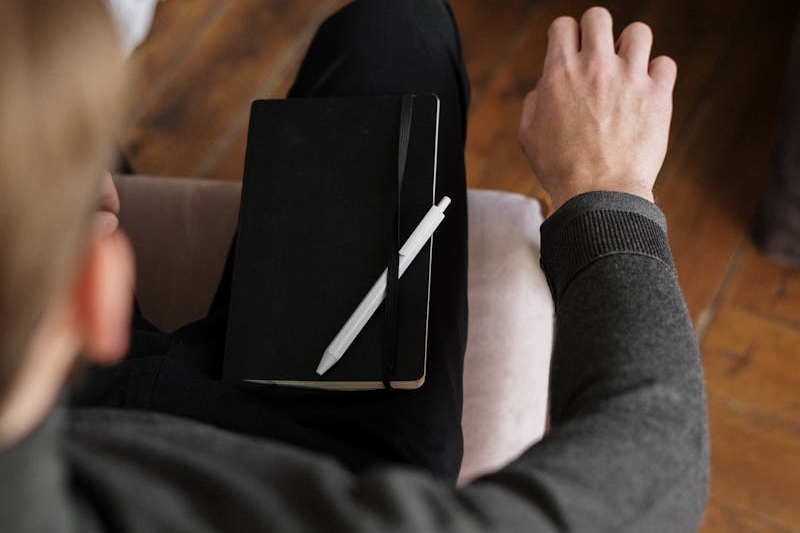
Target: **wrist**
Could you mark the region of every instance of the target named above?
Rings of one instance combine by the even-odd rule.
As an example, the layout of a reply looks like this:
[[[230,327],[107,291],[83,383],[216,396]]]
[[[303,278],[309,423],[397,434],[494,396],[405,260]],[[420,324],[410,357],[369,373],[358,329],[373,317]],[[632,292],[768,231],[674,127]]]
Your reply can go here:
[[[629,185],[623,186],[615,186],[611,185],[607,186],[599,185],[589,187],[575,187],[559,191],[554,191],[550,194],[553,206],[553,210],[556,210],[571,199],[586,193],[595,192],[618,192],[640,197],[654,204],[654,196],[651,188],[645,187],[634,187]]]
[[[586,265],[601,257],[619,253],[624,254],[642,254],[657,258],[670,268],[674,269],[668,244],[666,219],[662,211],[654,204],[638,196],[625,193],[605,191],[595,191],[576,196],[550,215],[541,226],[541,261],[554,297],[559,298],[570,281]]]

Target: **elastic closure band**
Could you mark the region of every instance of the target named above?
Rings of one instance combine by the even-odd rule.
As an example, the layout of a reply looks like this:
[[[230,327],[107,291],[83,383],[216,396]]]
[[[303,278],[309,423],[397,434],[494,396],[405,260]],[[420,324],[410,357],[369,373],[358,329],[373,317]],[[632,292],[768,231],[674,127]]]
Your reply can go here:
[[[387,285],[385,303],[385,320],[383,350],[383,370],[382,374],[384,387],[388,389],[392,389],[391,382],[397,363],[399,334],[398,325],[399,255],[400,243],[400,216],[401,196],[409,145],[413,111],[413,95],[403,95],[401,105],[398,152],[398,165],[397,180],[394,195],[396,199],[393,222],[389,237],[389,252],[387,272]]]

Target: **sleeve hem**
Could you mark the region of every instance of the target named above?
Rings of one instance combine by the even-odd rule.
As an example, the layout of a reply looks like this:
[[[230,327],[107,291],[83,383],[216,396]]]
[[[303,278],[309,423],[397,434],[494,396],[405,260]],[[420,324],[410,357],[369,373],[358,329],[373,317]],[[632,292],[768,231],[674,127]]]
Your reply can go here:
[[[542,244],[541,264],[556,303],[571,279],[590,264],[602,257],[617,254],[632,254],[648,256],[661,261],[674,273],[674,266],[666,234],[666,220],[662,212],[652,203],[637,196],[617,192],[599,191],[580,195],[567,202],[541,226]]]

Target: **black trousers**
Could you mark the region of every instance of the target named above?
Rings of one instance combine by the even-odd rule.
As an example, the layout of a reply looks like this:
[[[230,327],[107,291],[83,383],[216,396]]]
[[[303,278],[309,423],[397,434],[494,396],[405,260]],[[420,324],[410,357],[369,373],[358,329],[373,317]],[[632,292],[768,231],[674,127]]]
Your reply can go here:
[[[221,381],[221,365],[234,256],[231,252],[208,316],[171,334],[162,333],[137,314],[134,319],[131,350],[125,360],[113,368],[94,370],[87,383],[74,394],[73,405],[156,410],[200,420],[232,430],[279,440],[312,450],[333,454],[356,471],[387,462],[414,465],[428,470],[437,477],[455,482],[463,450],[461,427],[463,361],[467,329],[467,217],[464,151],[469,91],[456,25],[448,6],[442,0],[357,0],[332,16],[319,28],[289,94],[289,98],[417,93],[436,93],[441,100],[437,192],[454,200],[438,233],[433,253],[427,374],[423,387],[413,391],[382,390],[351,392],[317,391]]]

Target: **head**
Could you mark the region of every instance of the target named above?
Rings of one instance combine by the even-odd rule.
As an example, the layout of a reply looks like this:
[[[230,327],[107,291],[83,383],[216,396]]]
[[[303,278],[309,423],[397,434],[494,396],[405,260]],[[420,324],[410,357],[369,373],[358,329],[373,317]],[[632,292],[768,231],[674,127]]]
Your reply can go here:
[[[130,256],[118,237],[100,238],[92,233],[92,217],[96,209],[103,172],[112,162],[114,131],[119,122],[124,74],[119,43],[102,0],[4,0],[0,5],[0,210],[0,406],[0,419],[18,404],[19,391],[34,386],[22,380],[55,370],[61,380],[79,352],[110,358],[96,342],[99,315],[119,313],[96,292],[120,291],[112,269],[129,269],[128,265],[113,265],[115,261],[129,262]],[[47,385],[42,385],[41,396],[53,396]],[[116,298],[121,305],[130,298],[121,293]]]

